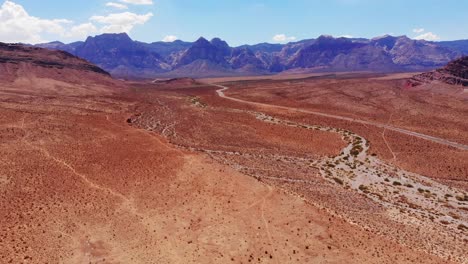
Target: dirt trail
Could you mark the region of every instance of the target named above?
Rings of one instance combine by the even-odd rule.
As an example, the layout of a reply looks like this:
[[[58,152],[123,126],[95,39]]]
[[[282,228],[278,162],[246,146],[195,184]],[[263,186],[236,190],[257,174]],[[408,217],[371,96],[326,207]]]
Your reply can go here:
[[[219,96],[226,99],[242,103],[254,105],[262,107],[268,107],[286,110],[293,111],[321,116],[336,119],[357,123],[365,125],[370,125],[381,128],[393,131],[427,140],[440,144],[464,150],[468,150],[468,145],[465,145],[440,138],[400,128],[385,124],[357,119],[336,115],[307,110],[298,108],[282,106],[268,104],[256,102],[248,101],[228,96],[223,93],[229,89],[229,87],[218,85],[212,85],[221,89],[216,91]]]
[[[397,157],[396,155],[390,146],[390,145],[387,140],[385,134],[385,133],[387,129],[388,128],[384,128],[382,132],[382,137],[386,146],[392,155],[393,157],[393,162],[396,162]],[[391,121],[394,114],[395,113],[392,113],[387,124],[387,125],[390,124]]]
[[[267,236],[270,243],[270,247],[274,246],[274,242],[271,234],[269,225],[268,221],[265,216],[265,207],[267,199],[268,198],[272,195],[273,195],[274,190],[273,187],[268,185],[269,186],[267,186],[269,190],[268,194],[263,197],[262,200],[261,209],[261,213],[262,221],[263,221]],[[274,250],[270,249],[271,254],[273,254]],[[275,258],[275,262],[278,263],[277,260],[276,256]]]
[[[467,234],[459,227],[468,226],[468,213],[464,210],[468,204],[462,199],[467,195],[461,190],[446,186],[422,175],[403,170],[368,154],[369,144],[366,139],[350,131],[336,128],[298,123],[288,120],[284,120],[258,112],[249,112],[255,115],[258,119],[272,124],[290,126],[305,129],[325,131],[340,134],[348,144],[338,156],[324,159],[312,165],[318,167],[321,175],[330,182],[355,191],[364,195],[375,202],[386,208],[385,216],[395,221],[404,224],[412,225],[416,223],[427,228],[437,228],[441,236],[448,237],[457,237],[461,241],[468,238]],[[256,175],[255,177],[278,181],[294,183],[315,184],[307,180],[287,177],[273,177]],[[400,132],[404,134],[413,135],[413,132],[386,125],[357,120],[359,122],[384,128],[384,131],[389,130]],[[225,96],[223,92],[229,88],[225,87],[217,91],[218,95],[224,98],[244,103],[262,106],[273,107],[277,106],[251,102]],[[440,139],[434,140],[429,136],[416,133],[414,136],[450,146],[455,144],[463,150],[466,146]],[[292,108],[278,106],[279,109],[292,110],[315,114],[315,112]],[[437,253],[445,257],[443,249]],[[388,145],[387,146],[396,159],[396,156]],[[456,248],[457,251],[462,252],[462,248]],[[461,256],[462,262],[468,261]],[[349,119],[343,117],[338,119]]]

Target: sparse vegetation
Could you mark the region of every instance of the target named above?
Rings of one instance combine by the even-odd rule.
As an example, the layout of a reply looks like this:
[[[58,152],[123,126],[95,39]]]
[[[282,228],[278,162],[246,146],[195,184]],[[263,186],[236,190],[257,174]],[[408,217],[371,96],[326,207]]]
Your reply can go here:
[[[360,185],[359,187],[359,191],[360,190],[365,193],[369,193],[369,187],[364,185]]]
[[[468,201],[468,196],[466,195],[457,195],[455,198],[459,201]]]
[[[341,185],[345,184],[344,183],[342,179],[335,177],[332,179],[337,183]]]
[[[190,100],[191,103],[196,106],[199,107],[203,108],[207,107],[207,104],[201,101],[202,100],[198,97],[191,97]]]
[[[395,186],[401,186],[402,184],[400,182],[396,181],[395,180],[392,184]]]

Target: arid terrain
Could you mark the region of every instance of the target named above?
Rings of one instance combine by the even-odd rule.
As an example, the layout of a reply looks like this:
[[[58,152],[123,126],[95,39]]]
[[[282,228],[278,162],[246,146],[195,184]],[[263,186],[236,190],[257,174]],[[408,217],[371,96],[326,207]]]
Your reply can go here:
[[[468,241],[468,93],[460,86],[437,84],[407,87],[401,75],[388,76],[365,74],[314,75],[299,78],[257,79],[248,81],[219,79],[122,82],[84,66],[66,72],[68,65],[38,65],[16,60],[2,65],[8,74],[0,83],[0,263],[468,263],[467,245]],[[75,65],[85,63],[68,57],[63,59]]]

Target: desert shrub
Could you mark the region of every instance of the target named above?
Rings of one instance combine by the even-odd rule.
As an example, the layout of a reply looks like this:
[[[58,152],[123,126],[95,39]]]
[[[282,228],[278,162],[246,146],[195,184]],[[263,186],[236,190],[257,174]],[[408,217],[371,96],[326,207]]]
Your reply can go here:
[[[452,212],[449,213],[449,214],[452,218],[456,219],[460,219],[460,216]]]
[[[431,198],[432,196],[433,195],[429,192],[430,193],[426,193],[428,192],[424,193],[424,197],[427,198]]]
[[[360,185],[359,187],[359,191],[360,190],[365,193],[368,193],[369,191],[369,187],[364,185]]]
[[[401,186],[402,184],[400,182],[396,181],[395,180],[392,184],[395,186]]]
[[[345,184],[344,183],[343,180],[339,179],[341,178],[334,177],[333,180],[337,183],[341,185]]]

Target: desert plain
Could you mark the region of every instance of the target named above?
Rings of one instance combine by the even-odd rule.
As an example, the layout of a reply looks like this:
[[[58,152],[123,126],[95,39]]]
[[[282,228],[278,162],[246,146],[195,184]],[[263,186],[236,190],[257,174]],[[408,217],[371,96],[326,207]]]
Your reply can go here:
[[[84,82],[78,78],[70,82],[61,81],[59,76],[29,76],[0,84],[0,263],[468,263],[467,245],[468,241],[468,93],[462,87],[439,84],[407,87],[404,76],[361,73],[256,78],[252,80],[222,79],[123,82],[115,80]],[[80,72],[68,72],[67,76],[77,76]],[[86,76],[93,79],[98,73]]]

